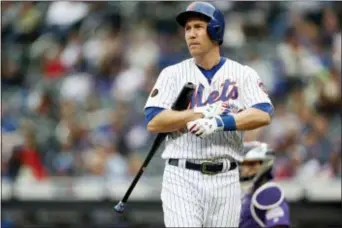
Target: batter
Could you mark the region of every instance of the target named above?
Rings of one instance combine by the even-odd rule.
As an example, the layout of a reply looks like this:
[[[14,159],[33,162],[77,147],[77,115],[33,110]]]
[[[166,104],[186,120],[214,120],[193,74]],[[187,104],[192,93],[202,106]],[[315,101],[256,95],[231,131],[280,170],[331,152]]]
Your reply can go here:
[[[220,47],[223,41],[225,30],[224,15],[210,3],[204,2],[194,2],[189,5],[186,10],[177,16],[176,21],[184,28],[185,40],[189,51],[192,57],[162,70],[151,92],[145,106],[145,114],[147,122],[147,129],[154,133],[171,132],[166,139],[166,145],[161,157],[165,160],[161,198],[163,207],[165,227],[238,227],[241,208],[241,194],[239,178],[238,162],[242,160],[243,138],[243,131],[255,129],[270,124],[273,111],[273,106],[256,71],[249,67],[220,55]],[[180,91],[187,82],[193,82],[197,87],[188,109],[184,111],[173,111],[171,107]]]

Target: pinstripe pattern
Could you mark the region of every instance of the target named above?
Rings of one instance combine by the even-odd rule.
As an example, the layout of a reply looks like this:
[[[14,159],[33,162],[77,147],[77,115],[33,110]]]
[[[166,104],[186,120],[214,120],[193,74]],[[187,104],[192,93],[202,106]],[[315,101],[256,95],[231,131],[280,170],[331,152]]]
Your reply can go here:
[[[199,177],[197,172],[179,168],[174,166],[166,165],[164,173],[163,182],[163,186],[161,195],[162,203],[163,203],[164,219],[166,227],[202,227],[203,209],[201,205],[201,200],[202,194],[198,190],[198,183],[200,183]]]
[[[221,90],[220,86],[227,79],[235,81],[238,88],[238,95],[237,99],[229,100],[229,104],[233,105],[239,109],[244,109],[258,103],[267,102],[271,102],[267,96],[258,85],[259,77],[255,71],[249,67],[240,64],[234,61],[227,59],[226,63],[219,69],[212,81],[210,86],[205,77],[196,66],[193,59],[188,59],[178,64],[165,68],[159,76],[155,86],[159,91],[158,95],[154,97],[149,97],[145,107],[156,106],[166,108],[170,108],[172,104],[175,100],[183,85],[187,82],[191,82],[198,85],[201,83],[205,88],[203,92],[204,100],[214,90]],[[240,153],[242,149],[243,132],[236,131],[234,132],[218,132],[204,139],[199,138],[191,134],[173,133],[166,141],[166,148],[162,155],[163,159],[174,158],[203,159],[224,158],[233,158],[237,160],[243,159]]]
[[[166,227],[238,227],[240,211],[240,191],[238,169],[229,172],[225,172],[212,176],[206,176],[199,172],[173,166],[167,165],[164,172],[161,198],[163,203],[164,219]],[[199,85],[203,85],[202,102],[206,101],[211,92],[218,91],[222,99],[229,96],[228,104],[240,111],[257,103],[270,102],[268,96],[259,86],[260,80],[258,74],[251,68],[240,64],[234,61],[227,59],[223,66],[216,72],[210,84],[191,58],[180,63],[166,68],[161,72],[153,89],[158,89],[159,93],[155,97],[149,96],[145,107],[155,107],[170,108],[185,83],[190,82],[198,85],[196,92],[200,89]],[[175,132],[167,137],[162,157],[166,159],[173,158],[193,160],[206,160],[221,159],[242,161],[241,153],[243,146],[243,132],[235,131],[233,132],[218,132],[203,139],[197,137],[191,134]],[[226,95],[222,92],[225,85],[229,85]]]
[[[204,175],[199,172],[169,165],[166,165],[164,172],[161,196],[164,215],[165,227],[238,227],[239,221],[239,216],[241,208],[240,201],[240,189],[238,169],[231,171],[222,173],[212,176]]]

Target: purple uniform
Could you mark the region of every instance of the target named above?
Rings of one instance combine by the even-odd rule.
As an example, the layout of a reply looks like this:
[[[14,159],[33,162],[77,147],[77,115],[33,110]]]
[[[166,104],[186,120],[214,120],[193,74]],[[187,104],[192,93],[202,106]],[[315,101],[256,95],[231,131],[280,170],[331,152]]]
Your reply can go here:
[[[249,193],[244,196],[242,200],[242,204],[239,228],[269,227],[282,226],[290,226],[290,222],[289,209],[287,202],[284,198],[284,194],[279,186],[273,182],[267,182],[256,189],[256,191]]]

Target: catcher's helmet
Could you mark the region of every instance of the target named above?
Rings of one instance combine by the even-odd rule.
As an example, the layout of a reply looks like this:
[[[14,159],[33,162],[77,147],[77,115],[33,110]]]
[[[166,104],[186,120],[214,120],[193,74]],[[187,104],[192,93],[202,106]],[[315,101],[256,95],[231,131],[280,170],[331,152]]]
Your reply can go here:
[[[273,165],[275,157],[274,152],[268,145],[268,144],[256,141],[251,141],[253,142],[246,142],[244,145],[244,150],[243,152],[244,156],[243,160],[241,164],[246,161],[260,161],[261,165],[258,171],[254,174],[247,176],[240,176],[240,180],[243,181],[251,181],[255,183],[261,180],[266,175],[270,175]]]
[[[206,2],[194,2],[189,5],[185,11],[181,13],[176,17],[176,20],[183,28],[190,17],[197,16],[203,17],[207,19],[208,20],[208,24],[207,29],[209,36],[212,40],[217,42],[220,46],[222,43],[225,29],[225,25],[224,16],[221,11],[216,8],[211,4]]]

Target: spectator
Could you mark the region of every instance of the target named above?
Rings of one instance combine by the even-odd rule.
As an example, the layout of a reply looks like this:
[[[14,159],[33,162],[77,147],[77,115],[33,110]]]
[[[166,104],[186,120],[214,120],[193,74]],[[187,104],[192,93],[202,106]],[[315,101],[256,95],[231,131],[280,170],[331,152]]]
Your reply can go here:
[[[125,56],[126,61],[131,67],[138,68],[145,70],[149,67],[153,66],[157,62],[159,55],[159,48],[156,41],[156,36],[154,31],[148,28],[151,26],[145,25],[143,23],[132,32],[129,37],[128,48],[126,51],[126,58]]]
[[[76,168],[78,168],[76,164],[77,160],[75,157],[77,156],[77,151],[73,150],[73,143],[71,139],[71,137],[67,137],[67,138],[66,142],[62,142],[61,145],[61,150],[56,154],[55,155],[53,159],[53,169],[57,176],[74,176],[77,172]]]
[[[94,143],[95,147],[94,150],[90,150],[84,153],[83,160],[86,172],[86,175],[102,177],[101,176],[111,179],[120,179],[124,178],[128,173],[128,165],[126,159],[122,155],[117,152],[117,149],[112,143],[107,136],[103,135],[101,134],[96,135],[94,139]]]
[[[34,2],[30,1],[26,1],[20,3],[18,15],[17,15],[19,19],[14,21],[16,22],[13,25],[13,31],[14,39],[19,39],[25,42],[36,39],[39,34],[39,27],[41,20],[41,16],[42,16],[40,11],[36,9],[35,4]]]
[[[76,23],[85,17],[88,11],[88,4],[84,2],[72,2],[60,1],[56,1],[51,3],[46,13],[45,26],[47,27],[45,28],[46,32],[51,32],[60,39],[62,39],[66,37],[69,29]]]
[[[73,70],[77,65],[80,61],[82,56],[82,39],[78,31],[78,30],[75,29],[70,32],[67,39],[65,47],[62,52],[60,56],[62,65],[66,67],[66,68],[69,72]]]
[[[1,65],[3,66],[1,70],[1,75],[2,75],[1,79],[1,83],[6,86],[5,88],[5,90],[7,86],[23,86],[24,80],[24,75],[22,71],[19,63],[17,62],[12,58],[8,56],[3,56],[3,58],[1,60]]]
[[[13,180],[19,179],[19,181],[26,181],[33,180],[38,181],[43,179],[47,177],[47,173],[43,165],[42,158],[43,155],[38,146],[36,142],[35,136],[35,132],[31,125],[27,126],[23,126],[23,131],[24,143],[13,149],[12,155],[8,163],[9,175]]]
[[[41,62],[41,67],[42,73],[46,79],[54,79],[59,78],[65,76],[66,71],[66,67],[64,66],[62,61],[61,60],[62,46],[59,42],[55,47],[52,47],[46,50],[42,57]]]
[[[317,58],[311,54],[309,50],[300,44],[296,31],[291,27],[287,32],[284,42],[278,45],[277,49],[278,55],[284,66],[284,75],[287,77],[288,83],[292,84],[296,81],[305,79],[302,77],[309,77],[314,75],[321,71],[322,67]]]

